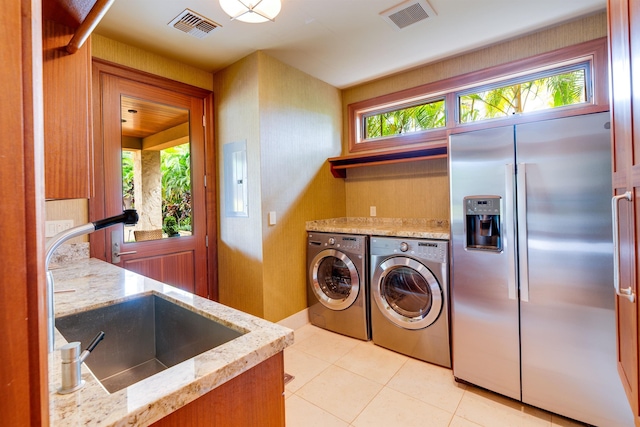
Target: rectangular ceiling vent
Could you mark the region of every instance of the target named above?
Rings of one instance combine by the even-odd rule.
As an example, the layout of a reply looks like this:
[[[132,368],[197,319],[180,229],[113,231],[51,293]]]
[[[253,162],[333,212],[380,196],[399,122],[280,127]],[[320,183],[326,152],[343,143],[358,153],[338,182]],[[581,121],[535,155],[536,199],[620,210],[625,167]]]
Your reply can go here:
[[[201,39],[209,35],[214,30],[220,26],[220,25],[211,20],[188,9],[186,9],[171,21],[168,25],[195,37]]]
[[[418,22],[423,21],[436,15],[435,11],[426,0],[409,0],[380,13],[380,16],[396,30],[401,30]]]

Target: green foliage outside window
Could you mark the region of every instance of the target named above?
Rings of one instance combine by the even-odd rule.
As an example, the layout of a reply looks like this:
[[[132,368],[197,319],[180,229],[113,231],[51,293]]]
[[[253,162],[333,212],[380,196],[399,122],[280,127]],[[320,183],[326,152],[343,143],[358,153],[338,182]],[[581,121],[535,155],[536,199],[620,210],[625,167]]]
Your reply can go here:
[[[131,200],[131,208],[135,208],[134,191],[134,171],[133,152],[124,150],[122,152],[122,170],[123,192],[123,200]]]
[[[459,96],[459,123],[467,123],[501,117],[506,117],[510,115],[549,109],[586,102],[585,73],[584,68],[568,72],[521,83],[503,86],[488,90]]]
[[[162,218],[172,217],[175,219],[180,230],[191,231],[191,213],[191,203],[190,143],[180,145],[160,151],[161,158],[162,190]],[[122,159],[123,200],[131,200],[131,207],[135,209],[134,186],[134,151],[122,150]]]
[[[419,105],[374,115],[364,117],[365,139],[370,139],[404,134],[445,127],[446,123],[445,104],[444,100],[440,99]]]
[[[163,204],[162,202],[163,217],[171,216],[175,218],[178,224],[178,229],[191,231],[191,179],[190,144],[186,143],[181,145],[169,148],[161,151],[162,192]]]

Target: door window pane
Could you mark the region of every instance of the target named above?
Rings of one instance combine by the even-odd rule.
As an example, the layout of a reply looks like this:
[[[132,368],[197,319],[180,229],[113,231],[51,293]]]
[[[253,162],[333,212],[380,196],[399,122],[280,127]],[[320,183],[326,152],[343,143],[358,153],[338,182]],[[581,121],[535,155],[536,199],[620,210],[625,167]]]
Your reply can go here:
[[[122,193],[124,209],[133,208],[137,210],[141,220],[134,226],[125,226],[124,231],[124,242],[152,240],[190,235],[192,231],[191,158],[190,154],[189,113],[187,109],[170,106],[130,97],[121,96],[122,145]]]
[[[324,294],[326,294],[329,298],[337,300],[345,300],[350,294],[352,289],[351,282],[351,275],[348,267],[341,259],[334,257],[326,257],[319,263],[317,276],[318,278],[318,283]]]
[[[392,309],[401,315],[410,318],[425,317],[431,309],[432,303],[432,296],[431,289],[428,283],[422,275],[411,268],[405,267],[398,267],[389,272],[381,286],[382,295]]]

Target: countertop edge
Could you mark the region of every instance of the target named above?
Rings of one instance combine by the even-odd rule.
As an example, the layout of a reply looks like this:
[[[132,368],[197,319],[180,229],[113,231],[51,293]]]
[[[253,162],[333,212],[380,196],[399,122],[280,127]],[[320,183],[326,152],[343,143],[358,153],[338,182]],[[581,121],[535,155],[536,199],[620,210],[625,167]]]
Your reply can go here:
[[[395,237],[419,238],[445,240],[450,240],[449,220],[417,218],[390,218],[368,217],[342,217],[330,219],[307,221],[305,225],[307,232],[318,232]]]

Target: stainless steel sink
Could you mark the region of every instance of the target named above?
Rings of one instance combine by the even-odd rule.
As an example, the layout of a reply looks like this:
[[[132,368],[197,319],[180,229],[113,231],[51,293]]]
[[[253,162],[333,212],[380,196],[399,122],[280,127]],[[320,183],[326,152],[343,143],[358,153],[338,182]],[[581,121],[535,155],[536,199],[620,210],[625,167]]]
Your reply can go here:
[[[96,377],[110,393],[117,391],[179,363],[236,338],[244,334],[155,295],[147,295],[127,301],[62,317],[56,318],[55,323],[56,327],[68,342],[80,341],[83,350],[100,330],[105,332],[104,340],[96,347],[85,362]]]

